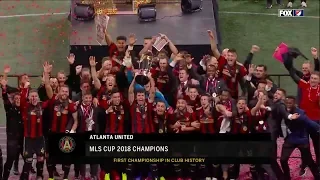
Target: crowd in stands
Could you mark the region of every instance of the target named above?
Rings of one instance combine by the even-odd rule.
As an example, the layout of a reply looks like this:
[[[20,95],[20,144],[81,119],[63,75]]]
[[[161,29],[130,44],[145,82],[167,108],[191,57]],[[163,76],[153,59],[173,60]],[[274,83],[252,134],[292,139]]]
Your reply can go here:
[[[285,89],[278,87],[268,75],[268,66],[254,63],[254,54],[261,50],[257,45],[253,45],[245,61],[240,62],[235,49],[225,49],[220,52],[217,47],[215,38],[212,32],[207,30],[212,52],[208,52],[198,64],[187,51],[178,50],[166,35],[160,33],[160,37],[168,42],[167,46],[158,52],[153,46],[157,37],[145,37],[143,49],[139,52],[132,50],[137,40],[135,35],[119,36],[113,41],[107,31],[105,37],[109,51],[109,57],[104,58],[101,69],[96,69],[96,59],[92,55],[88,60],[91,67],[85,67],[77,64],[75,54],[70,54],[67,58],[70,65],[70,75],[63,72],[52,73],[54,66],[46,61],[43,65],[43,80],[38,89],[30,89],[30,77],[26,74],[19,76],[19,87],[9,87],[7,76],[11,69],[7,65],[0,80],[7,121],[7,160],[1,169],[2,179],[8,180],[13,163],[16,172],[19,166],[15,163],[21,154],[25,160],[20,180],[28,180],[30,172],[36,171],[37,179],[43,179],[43,169],[45,161],[50,180],[62,175],[64,179],[69,179],[70,164],[62,164],[63,175],[59,174],[47,151],[47,137],[49,133],[81,133],[90,131],[109,134],[152,133],[221,133],[242,134],[271,133],[273,145],[272,164],[264,166],[256,164],[249,165],[252,180],[268,179],[291,180],[288,160],[294,149],[299,148],[302,157],[301,172],[308,166],[315,179],[319,179],[320,99],[320,87],[318,50],[311,47],[311,54],[314,62],[305,61],[300,71],[293,66],[293,61],[299,56],[306,57],[296,48],[290,48],[282,56],[285,66],[298,88],[298,95],[288,95]],[[171,165],[153,164],[149,165],[125,164],[100,164],[90,166],[91,179],[102,179],[106,180],[129,179],[139,176],[143,179],[163,179],[167,178],[182,179],[238,179],[240,164],[175,164]],[[86,179],[86,166],[82,164],[74,164],[74,168],[76,179]],[[277,138],[281,136],[285,136],[279,165],[277,161]],[[316,156],[314,160],[310,151],[309,136],[311,137]],[[34,153],[37,157],[36,168],[31,167]],[[286,127],[284,134],[282,131],[281,124],[283,120]],[[141,70],[141,63],[148,63]]]

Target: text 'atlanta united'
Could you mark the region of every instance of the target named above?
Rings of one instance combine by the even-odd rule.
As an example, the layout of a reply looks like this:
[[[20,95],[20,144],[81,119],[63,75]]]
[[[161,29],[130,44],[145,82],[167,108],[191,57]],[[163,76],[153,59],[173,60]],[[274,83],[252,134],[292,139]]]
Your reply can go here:
[[[133,139],[133,135],[90,135],[90,138],[88,139],[93,140],[114,140],[112,139],[121,140],[131,140]]]

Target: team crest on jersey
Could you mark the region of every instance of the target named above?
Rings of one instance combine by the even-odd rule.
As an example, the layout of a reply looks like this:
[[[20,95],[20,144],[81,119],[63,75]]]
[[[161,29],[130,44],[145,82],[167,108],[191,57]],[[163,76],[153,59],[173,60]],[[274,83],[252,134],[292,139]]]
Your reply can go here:
[[[54,111],[60,111],[60,107],[59,106],[55,106],[54,109]]]
[[[107,96],[105,95],[103,95],[102,98],[102,100],[107,100]]]

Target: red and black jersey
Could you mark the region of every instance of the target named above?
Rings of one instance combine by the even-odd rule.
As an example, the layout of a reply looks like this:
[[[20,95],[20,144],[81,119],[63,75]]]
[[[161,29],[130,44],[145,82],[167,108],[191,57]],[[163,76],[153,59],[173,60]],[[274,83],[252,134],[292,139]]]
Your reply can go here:
[[[201,107],[200,100],[200,96],[196,97],[196,98],[195,100],[191,100],[189,96],[187,95],[185,95],[184,98],[186,101],[189,107],[190,106],[193,110],[194,112],[199,108]]]
[[[206,113],[202,107],[200,108],[198,108],[196,112],[197,118],[200,124],[200,132],[203,133],[207,133],[211,134],[217,132],[217,127],[215,126],[216,124],[217,112],[214,107],[211,107],[209,111],[207,112]]]
[[[227,86],[229,89],[233,98],[237,99],[238,95],[238,85],[241,80],[247,75],[247,71],[245,67],[244,66],[237,63],[236,62],[234,66],[229,66],[226,59],[222,56],[220,56],[218,60],[218,69],[220,73],[220,76],[224,79],[227,84]],[[226,75],[226,71],[227,72],[232,76]]]
[[[166,94],[167,94],[172,91],[172,86],[171,88],[170,80],[168,72],[164,72],[160,71],[160,69],[159,68],[155,68],[152,72],[154,80],[155,80],[155,85],[161,93]]]
[[[112,67],[115,67],[116,66],[120,68],[125,54],[125,52],[119,52],[117,47],[115,43],[111,43],[109,47],[109,55],[112,60]],[[116,62],[119,61],[121,62]]]
[[[99,101],[99,106],[103,108],[103,109],[107,109],[108,107],[108,102],[111,98],[111,93],[109,90],[108,92],[105,86],[101,86],[100,91],[99,89],[97,97]]]
[[[252,117],[253,121],[252,123],[253,127],[253,131],[258,133],[262,133],[267,132],[268,125],[267,122],[267,118],[268,114],[266,110],[265,109],[261,109],[257,111],[256,114]]]
[[[154,132],[153,119],[152,115],[153,107],[153,103],[149,103],[147,100],[144,104],[145,105],[140,105],[135,101],[131,104],[130,108],[131,118],[131,129],[132,133],[152,133]]]
[[[22,87],[21,92],[21,103],[20,105],[22,118],[24,123],[24,137],[33,138],[43,137],[43,120],[42,116],[44,108],[48,107],[49,101],[41,102],[40,102],[36,105],[35,106],[27,102],[26,94],[28,93],[28,89]]]
[[[177,110],[176,109],[173,115],[172,113],[172,118],[170,118],[170,124],[173,125],[177,122],[178,122],[182,125],[181,126],[191,127],[191,123],[195,121],[196,121],[196,114],[195,112],[191,112],[185,111],[186,112],[181,112]],[[188,132],[183,132],[179,130],[179,131],[180,134],[181,133],[190,133]],[[173,130],[174,132],[178,131],[178,130]]]
[[[252,125],[252,118],[250,110],[241,114],[237,114],[237,115],[231,118],[230,117],[231,123],[231,128],[230,132],[233,134],[246,134],[250,133]]]
[[[167,112],[166,112],[162,115],[158,115],[156,111],[154,111],[153,114],[153,118],[154,128],[156,133],[167,133],[169,128],[169,124],[170,118],[171,117],[169,113]]]
[[[125,109],[123,105],[115,106],[112,105],[108,107],[109,108],[105,111],[106,115],[105,124],[105,129],[104,133],[118,134],[122,134],[126,133],[127,126],[126,128],[125,126],[127,125],[126,121],[128,120],[126,114]]]
[[[73,103],[68,100],[67,100],[64,102],[62,102],[54,95],[49,101],[51,107],[50,108],[52,121],[51,122],[51,132],[56,133],[65,133],[67,129],[67,127],[69,120],[70,114],[75,113],[77,110],[77,106]]]

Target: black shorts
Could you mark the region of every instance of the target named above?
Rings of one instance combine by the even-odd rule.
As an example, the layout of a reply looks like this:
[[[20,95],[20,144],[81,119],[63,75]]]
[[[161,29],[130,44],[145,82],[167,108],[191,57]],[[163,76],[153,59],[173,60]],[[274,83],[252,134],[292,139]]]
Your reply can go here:
[[[33,154],[35,154],[39,157],[44,156],[45,154],[45,142],[44,137],[32,138],[25,137],[24,140],[24,150],[23,154],[25,158],[32,158],[33,156]]]

